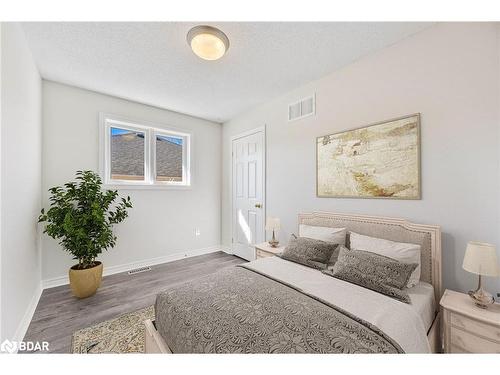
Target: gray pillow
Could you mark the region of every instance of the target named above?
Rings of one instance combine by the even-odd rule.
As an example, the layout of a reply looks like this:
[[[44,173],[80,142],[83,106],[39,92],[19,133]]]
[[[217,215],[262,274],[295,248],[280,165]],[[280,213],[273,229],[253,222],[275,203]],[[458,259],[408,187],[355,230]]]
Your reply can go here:
[[[292,235],[288,244],[282,253],[278,255],[283,259],[302,264],[317,269],[325,269],[334,251],[338,245],[334,243],[303,237],[297,237]]]
[[[338,259],[332,269],[324,270],[325,274],[362,286],[388,296],[405,303],[412,303],[406,291],[403,289],[406,285],[412,273],[418,265],[414,263],[410,264],[401,262],[378,254],[360,250],[348,250],[340,248]]]

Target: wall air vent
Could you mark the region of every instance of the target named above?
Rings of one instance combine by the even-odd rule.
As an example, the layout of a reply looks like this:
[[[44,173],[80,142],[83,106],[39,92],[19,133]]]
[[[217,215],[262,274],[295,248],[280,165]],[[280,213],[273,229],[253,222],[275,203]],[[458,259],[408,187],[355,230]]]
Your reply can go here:
[[[143,268],[139,268],[128,271],[128,274],[131,275],[137,274],[139,273],[151,271],[152,268],[150,267],[141,267]]]
[[[300,119],[305,117],[310,116],[315,114],[315,95],[313,95],[291,104],[289,104],[288,109],[288,121],[292,121]]]

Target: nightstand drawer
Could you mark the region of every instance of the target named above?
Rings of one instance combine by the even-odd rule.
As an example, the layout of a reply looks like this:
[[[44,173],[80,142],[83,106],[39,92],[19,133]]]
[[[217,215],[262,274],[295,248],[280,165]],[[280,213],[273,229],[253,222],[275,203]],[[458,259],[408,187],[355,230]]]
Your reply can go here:
[[[500,345],[500,330],[488,324],[476,321],[461,315],[455,313],[451,313],[451,325],[455,327],[461,328],[461,329],[474,334],[474,335],[481,336],[496,342]]]
[[[259,258],[270,257],[274,255],[274,254],[257,249],[256,252],[256,257]]]
[[[451,348],[457,348],[457,351],[463,352],[482,353],[500,353],[500,343],[496,343],[487,339],[476,336],[473,334],[451,326]]]

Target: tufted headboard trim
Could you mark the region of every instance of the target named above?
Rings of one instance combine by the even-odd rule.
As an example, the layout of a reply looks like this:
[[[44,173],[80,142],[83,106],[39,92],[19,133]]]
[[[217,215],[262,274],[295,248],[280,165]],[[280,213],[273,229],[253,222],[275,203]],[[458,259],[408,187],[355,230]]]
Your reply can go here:
[[[433,284],[436,301],[439,301],[442,295],[441,255],[441,231],[439,226],[413,223],[403,219],[361,215],[326,212],[320,212],[300,213],[298,217],[298,224],[304,224],[328,227],[339,227],[346,228],[348,232],[355,232],[361,234],[399,242],[415,243],[421,245],[421,280]]]

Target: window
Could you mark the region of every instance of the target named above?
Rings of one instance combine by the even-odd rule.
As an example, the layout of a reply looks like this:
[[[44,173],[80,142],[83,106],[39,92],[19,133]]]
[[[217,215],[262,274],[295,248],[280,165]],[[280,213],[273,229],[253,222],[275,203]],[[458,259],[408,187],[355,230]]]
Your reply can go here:
[[[162,135],[156,134],[156,181],[178,182],[182,182],[183,177],[182,170],[182,160],[183,156],[182,152],[183,146],[183,137],[178,137],[166,135]]]
[[[111,164],[110,168],[111,180],[134,181],[145,181],[145,132],[141,131],[136,131],[126,128],[110,127],[110,154]]]
[[[101,172],[105,184],[113,185],[165,187],[172,186],[190,186],[190,134],[143,122],[130,121],[113,116],[101,114],[101,148],[100,152]]]

